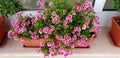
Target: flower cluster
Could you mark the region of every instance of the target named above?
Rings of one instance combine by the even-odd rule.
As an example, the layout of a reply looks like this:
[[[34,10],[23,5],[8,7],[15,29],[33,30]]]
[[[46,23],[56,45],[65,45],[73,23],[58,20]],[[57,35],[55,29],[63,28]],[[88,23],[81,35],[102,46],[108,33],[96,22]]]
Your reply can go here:
[[[91,46],[91,38],[93,37],[92,33],[100,32],[100,28],[99,27],[100,21],[98,17],[96,16],[92,6],[92,3],[88,0],[78,0],[74,2],[70,2],[67,0],[50,0],[49,2],[37,0],[39,1],[36,4],[36,5],[41,7],[39,8],[43,10],[38,10],[36,11],[36,15],[35,17],[27,16],[23,17],[21,16],[21,12],[19,12],[15,15],[17,15],[19,19],[15,22],[12,22],[12,25],[13,29],[8,32],[8,37],[11,38],[13,37],[16,40],[18,40],[17,37],[21,37],[20,41],[21,40],[22,41],[25,39],[23,38],[28,38],[38,40],[36,39],[44,38],[45,42],[40,42],[41,50],[38,51],[40,51],[44,53],[44,54],[48,56],[61,55],[67,56],[71,54],[72,54],[72,49],[78,46],[82,47],[86,47]],[[14,35],[16,36],[13,36]]]

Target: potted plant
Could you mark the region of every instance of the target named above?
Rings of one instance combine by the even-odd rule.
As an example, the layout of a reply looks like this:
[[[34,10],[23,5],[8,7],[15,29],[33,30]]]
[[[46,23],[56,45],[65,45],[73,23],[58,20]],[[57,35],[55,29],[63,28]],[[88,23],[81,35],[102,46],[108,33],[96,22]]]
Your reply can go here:
[[[5,38],[6,40],[5,36],[7,31],[6,32],[5,22],[4,24],[5,18],[8,18],[8,14],[12,15],[17,12],[23,9],[22,7],[17,0],[0,0],[0,13],[2,16],[0,18],[0,47],[2,45],[5,40],[6,42]]]
[[[91,41],[94,37],[95,33],[100,31],[99,26],[98,26],[100,23],[99,19],[95,14],[94,10],[92,6],[92,3],[88,0],[78,0],[73,2],[69,2],[69,0],[51,0],[48,2],[46,2],[38,0],[37,5],[41,7],[39,8],[44,10],[37,10],[36,15],[35,17],[34,17],[30,15],[26,16],[22,16],[22,12],[18,12],[17,14],[18,20],[16,22],[12,22],[12,28],[8,33],[8,37],[10,38],[14,38],[15,40],[19,40],[23,42],[24,45],[30,46],[26,44],[31,44],[31,46],[35,46],[40,46],[40,50],[38,50],[44,53],[44,54],[48,56],[48,55],[52,56],[57,55],[62,55],[67,56],[71,54],[72,53],[71,50],[76,47],[86,47],[91,46]],[[33,45],[36,44],[38,45]]]
[[[120,46],[120,16],[115,16],[113,17],[112,18],[112,25],[110,33],[112,38],[114,42],[117,46]],[[120,5],[119,4],[120,0],[113,0],[113,4],[114,8],[116,8],[119,12],[120,10]]]

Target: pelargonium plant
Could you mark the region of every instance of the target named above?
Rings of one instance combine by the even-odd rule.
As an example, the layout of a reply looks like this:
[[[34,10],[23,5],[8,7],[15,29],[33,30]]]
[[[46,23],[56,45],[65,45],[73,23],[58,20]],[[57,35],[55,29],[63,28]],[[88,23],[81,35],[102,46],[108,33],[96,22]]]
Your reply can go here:
[[[84,47],[91,46],[91,41],[92,33],[100,32],[99,24],[100,24],[99,18],[96,15],[93,8],[92,3],[88,0],[78,0],[71,2],[68,0],[49,0],[48,2],[44,1],[42,1],[38,0],[37,5],[40,6],[40,10],[38,10],[36,11],[36,15],[35,17],[29,16],[24,16],[26,17],[21,16],[21,12],[18,12],[16,15],[18,16],[18,20],[16,22],[12,22],[12,26],[13,28],[8,33],[8,37],[11,38],[15,38],[13,39],[18,40],[17,37],[21,37],[21,41],[25,40],[23,39],[25,38],[34,39],[38,40],[37,39],[43,38],[47,41],[45,42],[40,42],[40,47],[41,45],[40,51],[44,53],[47,56],[64,55],[65,57],[71,54],[72,54],[72,49],[76,47],[77,46]],[[16,36],[13,36],[14,35]]]

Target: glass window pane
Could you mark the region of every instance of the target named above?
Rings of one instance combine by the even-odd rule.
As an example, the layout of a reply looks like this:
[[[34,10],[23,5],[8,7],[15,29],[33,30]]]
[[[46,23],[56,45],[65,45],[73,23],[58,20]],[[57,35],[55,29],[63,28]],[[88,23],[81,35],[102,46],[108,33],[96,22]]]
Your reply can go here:
[[[37,0],[19,0],[22,5],[25,9],[39,9],[39,6],[36,6],[36,4]]]
[[[35,9],[39,9],[39,6],[36,6],[36,2],[39,0],[19,0],[22,5],[25,9],[30,9],[31,10]],[[89,0],[93,2],[95,0]],[[75,0],[71,0],[69,1],[73,1]],[[44,1],[45,1],[46,0],[44,0]]]
[[[113,4],[113,0],[106,0],[103,10],[109,10],[107,11],[111,10],[115,10],[115,7],[114,9],[112,2]]]

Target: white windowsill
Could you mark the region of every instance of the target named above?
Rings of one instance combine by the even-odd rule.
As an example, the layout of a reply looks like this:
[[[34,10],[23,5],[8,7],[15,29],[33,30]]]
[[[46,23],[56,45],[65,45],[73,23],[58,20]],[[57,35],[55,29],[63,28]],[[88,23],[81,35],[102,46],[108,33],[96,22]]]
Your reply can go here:
[[[102,31],[101,29],[101,34],[98,34],[98,36],[97,40],[96,40],[92,43],[92,47],[90,48],[84,48],[86,49],[81,48],[77,48],[73,50],[73,55],[68,56],[67,58],[120,58],[120,47],[117,47],[113,44],[109,35],[110,27],[101,27]],[[14,58],[25,58],[23,57],[28,58],[28,57],[31,58],[43,58],[43,54],[41,53],[38,54],[36,51],[37,48],[25,48],[23,47],[21,42],[17,41],[15,41],[12,39],[8,39],[7,43],[6,44],[3,48],[0,48],[0,58],[11,58],[9,57]],[[55,56],[57,57],[53,57],[56,58],[65,58],[62,56]]]

